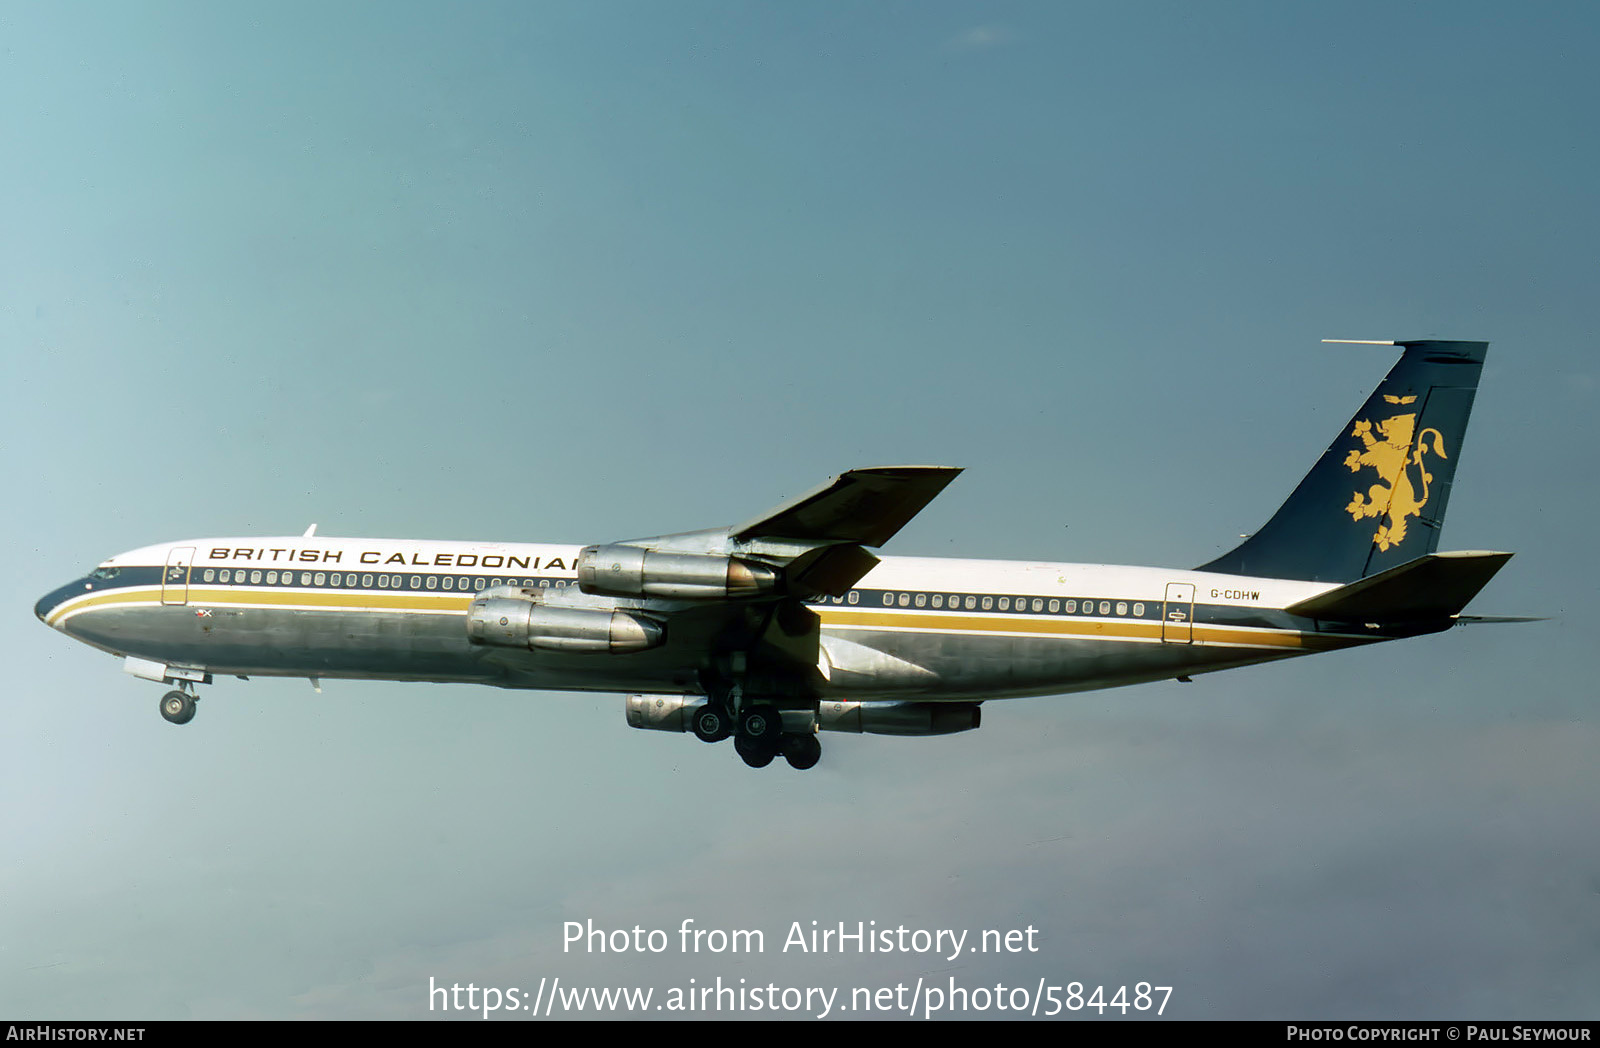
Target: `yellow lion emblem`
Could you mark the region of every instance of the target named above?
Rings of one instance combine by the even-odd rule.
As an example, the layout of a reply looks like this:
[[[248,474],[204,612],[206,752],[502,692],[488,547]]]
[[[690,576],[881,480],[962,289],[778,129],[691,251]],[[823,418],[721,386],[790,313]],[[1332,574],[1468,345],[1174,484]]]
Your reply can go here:
[[[1375,469],[1383,483],[1373,484],[1365,495],[1356,491],[1345,509],[1355,520],[1383,516],[1388,520],[1378,527],[1373,539],[1384,552],[1406,539],[1408,518],[1417,517],[1427,503],[1432,475],[1425,467],[1424,456],[1429,453],[1446,459],[1441,432],[1431,427],[1415,434],[1416,413],[1393,416],[1375,424],[1367,420],[1357,421],[1351,435],[1362,439],[1364,450],[1350,450],[1344,464],[1355,474],[1367,468]],[[1384,395],[1384,400],[1391,404],[1411,404],[1417,397]],[[1411,469],[1414,465],[1418,482],[1414,484]]]

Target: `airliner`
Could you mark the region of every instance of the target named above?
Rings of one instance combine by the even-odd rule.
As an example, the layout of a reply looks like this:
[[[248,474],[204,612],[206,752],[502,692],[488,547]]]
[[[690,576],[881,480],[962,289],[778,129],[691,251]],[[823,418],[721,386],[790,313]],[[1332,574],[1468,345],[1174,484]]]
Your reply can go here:
[[[190,539],[121,553],[38,601],[35,614],[55,630],[121,658],[127,673],[172,687],[159,709],[175,725],[194,718],[199,687],[220,676],[333,678],[479,683],[508,688],[623,692],[629,725],[732,742],[747,766],[765,767],[780,755],[797,770],[820,761],[819,730],[929,736],[977,729],[983,703],[1169,679],[1446,630],[1512,554],[1489,551],[1437,552],[1440,530],[1488,343],[1415,339],[1371,344],[1402,347],[1400,359],[1273,517],[1232,551],[1193,569],[963,559],[881,558],[874,553],[959,475],[956,467],[904,466],[855,469],[739,526],[590,545],[326,538],[311,529],[295,537]]]

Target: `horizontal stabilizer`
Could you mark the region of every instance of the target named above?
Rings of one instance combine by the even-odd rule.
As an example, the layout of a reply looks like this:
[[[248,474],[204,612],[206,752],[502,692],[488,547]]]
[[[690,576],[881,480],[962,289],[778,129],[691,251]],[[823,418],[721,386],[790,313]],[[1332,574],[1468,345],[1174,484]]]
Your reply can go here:
[[[792,501],[734,530],[733,537],[741,541],[771,538],[881,546],[917,514],[961,472],[959,468],[930,466],[870,467],[848,471]]]
[[[1443,619],[1456,615],[1514,554],[1484,551],[1458,551],[1427,555],[1289,606],[1286,610],[1295,615],[1336,621],[1392,623]]]

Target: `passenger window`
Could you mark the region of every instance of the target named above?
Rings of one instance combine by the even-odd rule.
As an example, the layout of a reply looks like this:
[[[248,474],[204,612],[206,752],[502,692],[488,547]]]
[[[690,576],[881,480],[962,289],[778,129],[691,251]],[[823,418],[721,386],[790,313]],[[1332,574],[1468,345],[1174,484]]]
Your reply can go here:
[[[932,598],[932,606],[937,609],[943,606],[943,594],[935,594]]]
[[[1049,612],[1053,614],[1058,612],[1060,609],[1060,603],[1058,599],[1051,599],[1049,602]]]
[[[225,583],[230,582],[231,574],[228,569],[222,569],[219,576],[219,581]]]
[[[214,570],[207,568],[203,574],[203,582],[212,582],[214,578]]]
[[[1067,600],[1065,603],[1065,610],[1069,613],[1075,614],[1077,611],[1077,604],[1076,600]]]
[[[1004,611],[1009,610],[1010,602],[1009,598],[1005,597],[1000,597],[998,600],[998,609]]]
[[[964,605],[965,609],[970,610],[974,609],[976,605],[976,599],[972,596],[966,596],[964,599]]]
[[[883,606],[892,606],[894,598],[892,593],[884,592],[882,599]]]
[[[918,593],[915,598],[914,605],[920,608],[926,606],[926,594]]]
[[[315,586],[323,586],[325,581],[325,576],[323,572],[319,572],[314,575],[313,580]]]
[[[989,596],[985,596],[982,598],[981,605],[983,610],[990,610],[993,605],[993,598]]]
[[[909,603],[909,595],[905,593],[900,593],[898,596],[898,603],[900,607],[906,607]]]
[[[444,590],[452,590],[454,587],[454,576],[444,576],[442,579],[442,585]]]
[[[421,588],[421,578],[418,576],[412,576],[410,580],[410,587],[413,589],[417,589]]]
[[[848,593],[847,598],[848,603],[853,605],[858,603],[858,593],[852,590]]]
[[[1127,604],[1124,602],[1118,602],[1116,605],[1116,614],[1119,616],[1125,616],[1127,613]]]
[[[1135,616],[1142,617],[1145,611],[1145,607],[1143,603],[1135,603],[1133,606],[1133,612]]]
[[[1032,611],[1037,612],[1043,610],[1043,603],[1041,599],[1035,598],[1032,602]]]
[[[1110,603],[1107,601],[1101,601],[1099,607],[1099,614],[1106,615],[1110,613]]]
[[[364,574],[361,578],[361,586],[364,588],[371,588],[373,581],[373,577],[369,574]]]
[[[253,570],[250,575],[250,582],[253,584],[258,584],[261,582],[262,572],[259,570]]]
[[[437,576],[426,576],[426,588],[433,591],[437,586]]]

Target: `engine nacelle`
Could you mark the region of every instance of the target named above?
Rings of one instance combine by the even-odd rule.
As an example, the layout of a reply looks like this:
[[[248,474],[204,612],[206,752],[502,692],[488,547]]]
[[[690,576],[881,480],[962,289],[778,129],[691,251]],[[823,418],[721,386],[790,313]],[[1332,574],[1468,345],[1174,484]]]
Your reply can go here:
[[[629,695],[626,701],[626,718],[629,725],[636,728],[677,732],[685,732],[692,729],[692,717],[707,701],[704,696],[682,695],[659,695]]]
[[[467,620],[468,637],[471,643],[573,653],[628,653],[648,650],[665,642],[665,630],[661,624],[645,616],[614,609],[567,607],[547,604],[542,591],[526,591],[514,596],[501,593],[480,595],[471,604]]]
[[[778,589],[779,573],[766,565],[726,555],[659,552],[625,544],[584,547],[577,559],[578,587],[585,593],[624,597],[649,597],[669,599],[704,600],[754,597]]]
[[[847,702],[827,701],[818,705],[818,729],[823,730],[905,736],[942,735],[977,729],[981,723],[981,709],[978,703],[893,702]]]
[[[976,703],[886,702],[844,702],[828,701],[811,708],[782,709],[783,730],[790,733],[807,734],[821,730],[903,736],[942,735],[977,729],[981,722],[981,706]],[[693,718],[706,703],[706,697],[694,695],[634,694],[626,698],[626,720],[631,727],[680,733],[693,730]]]
[[[675,732],[693,731],[693,718],[707,703],[705,696],[691,695],[635,694],[627,696],[625,710],[627,722],[631,727]],[[790,708],[780,710],[783,731],[792,734],[814,734],[817,726],[815,712],[810,708]]]

